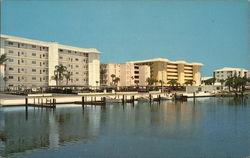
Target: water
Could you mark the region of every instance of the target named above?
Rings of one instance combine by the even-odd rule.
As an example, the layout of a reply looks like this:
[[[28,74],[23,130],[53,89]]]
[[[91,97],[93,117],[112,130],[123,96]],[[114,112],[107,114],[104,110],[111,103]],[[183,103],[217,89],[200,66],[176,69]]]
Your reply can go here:
[[[165,101],[160,104],[156,103],[151,105],[144,103],[132,105],[128,104],[123,107],[121,104],[108,105],[104,108],[92,106],[87,107],[83,110],[81,106],[67,106],[59,107],[55,110],[47,109],[39,109],[29,108],[28,115],[26,119],[24,107],[0,108],[0,153],[3,157],[18,158],[126,158],[194,158],[198,157],[211,158],[246,158],[250,156],[250,99],[244,100],[236,100],[232,98],[206,98],[204,99],[196,99],[195,103],[192,98],[187,102],[179,102]]]

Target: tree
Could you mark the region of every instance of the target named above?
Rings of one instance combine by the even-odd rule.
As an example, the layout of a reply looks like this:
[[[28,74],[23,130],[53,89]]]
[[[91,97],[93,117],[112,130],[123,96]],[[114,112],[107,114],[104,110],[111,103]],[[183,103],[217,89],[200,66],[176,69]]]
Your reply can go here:
[[[197,82],[194,80],[188,80],[183,84],[187,85],[191,85],[191,86],[195,83]]]
[[[71,77],[71,73],[68,71],[67,70],[65,74],[64,72],[64,76],[66,80],[66,85],[68,85],[68,81],[69,82]]]
[[[232,90],[235,92],[239,91],[237,92],[243,92],[245,91],[245,87],[247,83],[248,81],[249,83],[249,79],[246,76],[242,77],[234,75],[233,77],[228,77],[225,82],[225,85],[228,86],[230,92],[232,87]]]
[[[116,86],[117,86],[119,81],[120,81],[120,78],[118,77],[116,77],[113,81]]]
[[[158,81],[156,79],[148,77],[146,81],[147,81],[148,85],[152,85],[156,83]]]
[[[223,85],[225,82],[225,80],[224,79],[220,79],[219,81],[221,84],[221,91],[223,89]]]
[[[111,74],[112,82],[112,84],[114,84],[114,80],[116,76],[115,74]]]
[[[205,85],[214,85],[214,84],[216,80],[215,78],[212,78],[208,79],[204,81]]]
[[[0,56],[0,65],[4,65],[2,64],[8,60],[8,59],[6,55],[7,54],[4,54]]]
[[[179,84],[177,80],[171,79],[173,80],[168,81],[168,84],[172,87],[180,85]]]
[[[225,82],[225,86],[227,86],[229,90],[229,93],[231,91],[231,87],[232,87],[234,81],[233,77],[228,77]]]
[[[51,77],[53,78],[51,79],[56,80],[56,85],[58,86],[63,79],[65,71],[66,73],[67,71],[67,67],[62,65],[61,63],[60,65],[56,65],[55,67],[54,76]]]

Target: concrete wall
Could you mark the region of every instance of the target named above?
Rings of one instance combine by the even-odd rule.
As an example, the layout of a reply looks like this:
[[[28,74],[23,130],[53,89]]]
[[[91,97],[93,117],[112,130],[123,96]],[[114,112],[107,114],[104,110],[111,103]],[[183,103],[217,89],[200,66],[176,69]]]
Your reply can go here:
[[[52,80],[52,76],[54,76],[55,66],[59,64],[58,59],[59,59],[58,50],[58,43],[54,42],[51,42],[49,46],[48,63],[48,67],[49,71],[48,76],[49,82],[49,86],[53,86],[56,85],[56,81],[54,80]]]
[[[89,74],[87,75],[89,75],[88,84],[91,86],[99,86],[100,84],[100,67],[99,54],[93,53],[94,54],[89,54],[88,59],[88,70]],[[97,82],[99,83],[96,83]]]

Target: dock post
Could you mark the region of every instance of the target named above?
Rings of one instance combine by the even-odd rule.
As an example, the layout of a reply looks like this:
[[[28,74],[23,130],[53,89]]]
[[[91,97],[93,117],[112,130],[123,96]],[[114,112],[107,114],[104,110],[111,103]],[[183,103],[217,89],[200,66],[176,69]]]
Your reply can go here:
[[[195,92],[193,92],[193,100],[195,104],[195,99],[196,95],[195,97]]]
[[[103,100],[103,104],[105,107],[106,103],[106,97],[104,97]]]
[[[28,98],[25,98],[25,101],[26,111],[28,111]]]
[[[55,102],[56,102],[54,98],[53,99],[53,107],[55,107]]]
[[[159,94],[158,99],[159,104],[160,103],[161,97]]]
[[[125,96],[123,95],[122,102],[123,106],[125,102]]]
[[[83,95],[82,97],[82,106],[84,109],[84,100],[85,102],[84,98],[85,99]]]
[[[149,94],[150,103],[151,105],[152,100],[152,96],[153,95]]]
[[[134,108],[134,104],[135,98],[136,97],[132,96],[132,102]]]
[[[28,98],[25,98],[25,117],[27,121],[28,118]]]
[[[93,97],[91,97],[91,105],[93,105]]]

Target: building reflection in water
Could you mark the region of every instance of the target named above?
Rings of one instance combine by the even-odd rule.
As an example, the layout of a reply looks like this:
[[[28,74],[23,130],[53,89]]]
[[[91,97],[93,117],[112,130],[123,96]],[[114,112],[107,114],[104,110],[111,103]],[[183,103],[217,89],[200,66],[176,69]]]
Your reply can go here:
[[[15,153],[22,153],[28,150],[40,149],[45,147],[54,150],[58,149],[61,145],[65,145],[76,142],[87,143],[94,143],[100,141],[100,137],[114,138],[123,136],[129,138],[133,137],[148,138],[158,138],[166,140],[170,139],[185,140],[192,140],[203,139],[208,136],[217,137],[216,132],[223,128],[227,129],[226,124],[220,128],[216,128],[214,122],[218,123],[216,119],[220,116],[220,123],[232,121],[230,111],[234,113],[242,109],[237,106],[237,111],[233,107],[227,105],[238,105],[239,103],[230,99],[222,99],[208,98],[206,99],[188,100],[188,102],[177,102],[167,101],[160,104],[156,103],[150,104],[146,103],[134,104],[126,104],[124,107],[120,104],[107,105],[105,109],[97,106],[90,106],[83,109],[79,106],[64,107],[60,107],[54,110],[48,109],[29,109],[28,120],[25,119],[25,112],[24,107],[12,108],[0,108],[0,155],[6,156]],[[209,124],[208,129],[204,130],[205,124]],[[211,129],[215,130],[211,134]],[[247,104],[250,104],[248,99]],[[237,124],[232,124],[236,126]]]
[[[12,153],[17,153],[40,148],[47,147],[51,149],[57,149],[61,145],[74,141],[95,141],[99,134],[100,118],[101,110],[98,108],[82,111],[82,109],[78,107],[66,108],[67,107],[58,108],[54,111],[50,109],[36,109],[30,108],[28,112],[28,120],[25,119],[25,109],[17,107],[19,108],[0,108],[0,155],[5,156]]]

